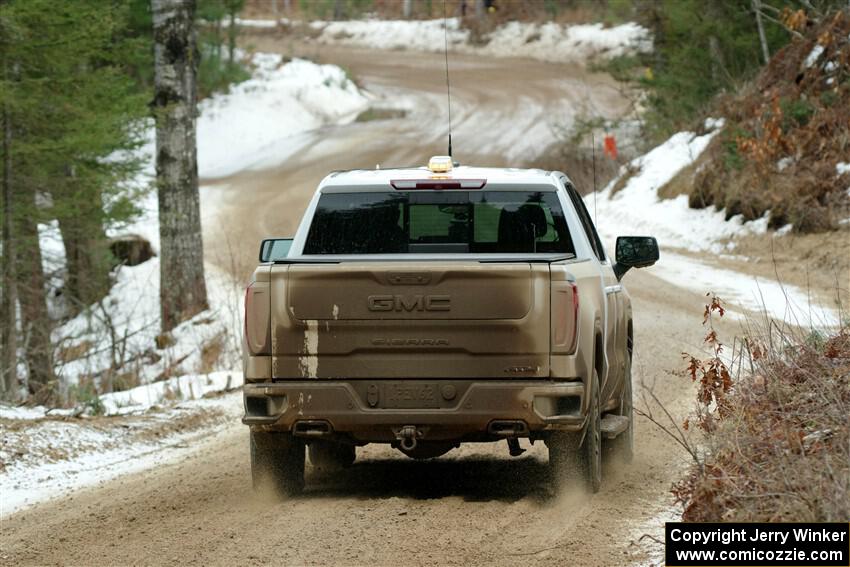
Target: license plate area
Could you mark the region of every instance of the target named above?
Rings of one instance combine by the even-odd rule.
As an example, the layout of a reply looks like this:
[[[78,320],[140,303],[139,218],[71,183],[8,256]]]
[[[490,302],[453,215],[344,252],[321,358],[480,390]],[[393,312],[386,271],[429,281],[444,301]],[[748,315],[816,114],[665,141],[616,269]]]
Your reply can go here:
[[[433,382],[396,381],[382,384],[382,390],[378,407],[390,409],[431,409],[440,407],[442,398],[439,385]]]

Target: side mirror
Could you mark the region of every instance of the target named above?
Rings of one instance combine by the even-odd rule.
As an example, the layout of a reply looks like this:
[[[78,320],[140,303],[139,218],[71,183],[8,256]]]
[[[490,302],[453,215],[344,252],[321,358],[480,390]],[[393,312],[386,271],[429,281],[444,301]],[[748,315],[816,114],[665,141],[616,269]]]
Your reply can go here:
[[[615,258],[616,262],[613,268],[617,279],[621,280],[624,274],[631,268],[641,268],[651,266],[659,260],[659,250],[657,241],[654,237],[644,236],[622,236],[617,238]]]
[[[280,239],[279,237],[274,239],[264,239],[260,245],[259,260],[262,263],[273,262],[286,259],[294,239],[288,238]]]

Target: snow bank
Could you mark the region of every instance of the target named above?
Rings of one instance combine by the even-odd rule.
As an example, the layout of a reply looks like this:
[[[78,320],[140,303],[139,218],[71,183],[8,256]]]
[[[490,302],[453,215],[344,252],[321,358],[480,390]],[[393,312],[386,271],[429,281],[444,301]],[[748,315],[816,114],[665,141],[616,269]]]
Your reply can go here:
[[[288,23],[288,20],[283,18],[279,20],[269,19],[250,19],[236,18],[235,22],[237,26],[243,27],[263,29],[272,29],[280,25],[284,25]]]
[[[242,426],[238,421],[242,411],[241,395],[235,392],[220,397],[185,401],[143,416],[88,419],[46,419],[24,423],[0,423],[0,464],[0,483],[3,487],[0,502],[0,518],[33,504],[64,496],[74,491],[108,481],[122,475],[137,472],[180,460],[215,440],[218,435]],[[214,374],[209,376],[213,384],[220,382],[222,377]],[[9,411],[3,408],[0,416],[8,419]],[[234,381],[241,383],[241,377],[234,376]],[[203,382],[206,377],[196,377]]]
[[[551,22],[542,24],[511,22],[496,29],[489,37],[489,43],[479,50],[485,54],[502,57],[519,56],[554,62],[581,62],[599,58],[610,58],[640,52],[648,52],[652,50],[652,40],[648,30],[635,23],[628,23],[605,29],[601,23],[564,26]]]
[[[460,20],[456,18],[447,19],[447,27],[445,31],[443,19],[427,20],[357,20],[330,22],[316,21],[311,23],[310,27],[321,32],[317,40],[324,43],[341,43],[379,49],[404,49],[424,51],[443,51],[447,32],[449,45],[452,49],[464,46],[469,42],[469,31],[460,28]]]
[[[77,384],[79,376],[107,376],[109,369],[118,366],[118,373],[134,373],[142,384],[185,374],[193,374],[207,370],[211,359],[218,369],[234,369],[240,367],[242,284],[212,265],[205,265],[210,309],[181,324],[166,337],[160,337],[159,295],[160,263],[157,257],[137,266],[119,268],[111,291],[101,302],[55,329],[52,337],[57,345],[57,373],[65,390]],[[225,176],[272,157],[279,160],[296,146],[298,135],[328,124],[353,120],[368,104],[368,99],[339,67],[296,59],[286,63],[280,55],[258,53],[251,56],[252,78],[200,103],[197,140],[200,177]],[[109,231],[111,236],[136,233],[150,241],[155,251],[160,250],[157,198],[151,190],[137,204],[143,213],[133,224]],[[46,273],[56,278],[55,287],[60,287],[64,268],[64,252],[56,223],[39,226]],[[141,188],[151,184],[154,176],[154,129],[151,121],[146,131],[146,144],[138,151],[146,166],[130,185]],[[217,202],[210,187],[200,187],[202,217],[215,218]],[[52,299],[51,306],[56,317],[63,312],[61,303]],[[135,398],[115,404],[137,405]]]
[[[766,218],[744,223],[739,215],[726,222],[724,212],[711,209],[693,209],[688,206],[688,197],[682,194],[673,199],[660,199],[658,190],[696,160],[719,130],[715,130],[701,136],[690,132],[680,132],[646,154],[631,161],[596,197],[596,211],[600,233],[612,243],[618,234],[654,234],[664,246],[718,253],[728,249],[730,245],[723,242],[733,236],[749,233],[765,233],[767,226]],[[631,175],[620,190],[615,192],[614,188],[624,177]]]
[[[303,59],[295,59],[283,65],[282,55],[258,53],[251,58],[255,68],[252,78],[235,86],[227,94],[218,94],[201,102],[197,130],[199,175],[206,178],[226,176],[250,167],[271,157],[278,159],[286,155],[287,141],[296,135],[332,123],[344,123],[352,120],[369,105],[369,100],[348,77],[340,67],[333,65],[319,65]]]
[[[592,195],[585,197],[589,208],[595,211],[597,227],[609,251],[613,249],[617,235],[652,235],[657,238],[661,249],[661,260],[650,270],[652,274],[680,287],[702,293],[713,291],[733,305],[757,313],[765,312],[771,317],[796,324],[822,326],[834,324],[838,316],[834,310],[814,305],[805,290],[781,283],[711,266],[692,257],[675,253],[675,250],[717,255],[734,249],[733,237],[748,234],[761,234],[767,232],[767,217],[744,223],[740,214],[727,221],[724,212],[712,208],[696,209],[689,208],[687,196],[681,195],[671,199],[661,199],[657,192],[684,168],[694,163],[723,125],[722,121],[708,120],[705,128],[713,130],[701,136],[691,132],[680,132],[646,154],[633,160],[596,196],[595,203]],[[619,184],[623,187],[615,192],[613,188]]]
[[[160,332],[159,295],[159,259],[155,258],[137,266],[120,268],[115,284],[100,305],[80,314],[55,330],[53,338],[61,353],[65,353],[66,362],[57,364],[57,373],[65,389],[77,383],[79,376],[102,374],[112,366],[115,356],[121,367],[118,372],[134,371],[142,383],[170,376],[197,372],[203,369],[205,351],[216,349],[219,353],[215,362],[218,368],[238,368],[239,362],[241,295],[233,290],[234,284],[213,265],[206,265],[209,302],[211,308],[182,323],[170,333],[169,337],[157,343]]]
[[[652,50],[652,38],[648,30],[633,22],[607,28],[600,24],[563,25],[555,23],[508,22],[483,38],[483,44],[472,44],[469,30],[461,28],[459,18],[448,19],[446,31],[442,19],[410,21],[406,20],[358,20],[334,22],[313,21],[310,26],[319,32],[317,40],[322,43],[354,45],[377,49],[406,49],[442,53],[447,39],[450,50],[499,57],[525,57],[554,62],[584,62],[598,58],[607,58]]]
[[[104,416],[113,416],[143,413],[152,408],[177,401],[197,400],[211,395],[230,391],[243,385],[242,371],[216,371],[206,374],[189,374],[143,385],[127,390],[100,395]],[[17,420],[37,420],[51,417],[86,416],[77,409],[58,409],[41,406],[9,406],[0,404],[0,419]]]

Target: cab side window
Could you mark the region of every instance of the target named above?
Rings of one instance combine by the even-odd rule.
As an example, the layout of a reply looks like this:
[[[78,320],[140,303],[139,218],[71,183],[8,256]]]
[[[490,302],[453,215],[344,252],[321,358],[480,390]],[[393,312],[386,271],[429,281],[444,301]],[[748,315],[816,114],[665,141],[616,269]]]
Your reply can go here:
[[[577,212],[585,232],[595,255],[601,261],[605,261],[605,252],[603,246],[583,200],[574,187],[568,182],[564,181],[565,188]]]

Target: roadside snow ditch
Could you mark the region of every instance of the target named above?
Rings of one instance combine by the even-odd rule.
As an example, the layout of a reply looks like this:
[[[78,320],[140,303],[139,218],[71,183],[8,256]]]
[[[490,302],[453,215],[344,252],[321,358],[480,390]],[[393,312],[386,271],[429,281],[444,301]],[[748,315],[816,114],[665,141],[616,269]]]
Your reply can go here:
[[[602,23],[565,25],[555,23],[507,22],[483,37],[481,43],[473,44],[469,30],[461,27],[459,18],[449,18],[445,29],[443,19],[423,20],[382,20],[374,19],[327,22],[315,21],[309,23],[309,27],[319,34],[316,39],[319,43],[351,45],[375,49],[442,52],[447,42],[451,51],[502,57],[524,57],[553,62],[584,63],[593,59],[648,52],[652,50],[653,44],[650,32],[645,28],[632,22],[606,28]],[[287,20],[241,20],[237,23],[243,27],[268,28],[294,23]]]
[[[79,489],[96,485],[124,475],[177,461],[214,440],[217,435],[237,424],[242,410],[240,392],[209,397],[212,393],[237,388],[242,384],[241,373],[218,372],[205,376],[186,376],[124,392],[105,395],[101,399],[105,406],[125,415],[109,417],[60,417],[68,411],[46,413],[44,408],[0,408],[0,518],[32,505],[66,495]],[[144,390],[170,387],[172,398],[185,400],[162,405],[153,401],[161,392]],[[145,413],[131,415],[129,410]]]
[[[765,313],[773,318],[793,324],[823,326],[835,325],[838,314],[833,309],[817,305],[806,291],[798,287],[715,267],[676,250],[717,256],[734,250],[733,237],[749,234],[764,234],[767,230],[767,218],[744,222],[739,214],[726,221],[724,212],[712,208],[691,209],[684,194],[668,200],[660,198],[657,192],[684,168],[694,163],[723,126],[723,122],[709,119],[705,125],[709,132],[700,136],[691,132],[679,132],[662,144],[622,167],[617,177],[595,196],[589,195],[585,197],[589,209],[595,213],[597,227],[608,249],[612,252],[618,235],[651,235],[657,237],[661,251],[661,261],[650,269],[650,273],[675,285],[701,293],[713,291],[736,306],[755,313]]]

